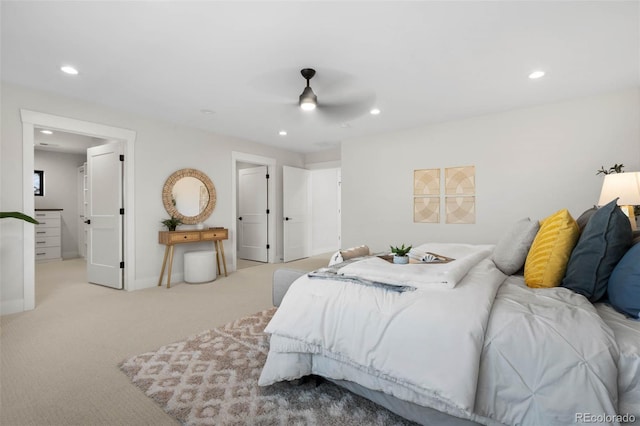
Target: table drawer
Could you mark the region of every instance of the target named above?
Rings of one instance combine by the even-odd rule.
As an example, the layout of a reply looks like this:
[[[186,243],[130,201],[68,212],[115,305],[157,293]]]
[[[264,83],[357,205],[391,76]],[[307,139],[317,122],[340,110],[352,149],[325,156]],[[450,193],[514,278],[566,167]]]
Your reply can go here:
[[[36,249],[43,247],[55,247],[60,246],[60,240],[59,236],[52,236],[46,237],[38,236],[36,235],[35,241],[35,245]]]
[[[35,237],[37,238],[50,237],[59,237],[61,232],[60,227],[54,228],[48,228],[44,227],[36,226],[35,231]]]
[[[60,245],[56,247],[41,247],[43,248],[37,247],[35,249],[35,261],[44,260],[48,260],[57,259],[61,258],[61,250]]]
[[[228,230],[226,229],[212,229],[208,230],[202,231],[202,239],[205,240],[223,240],[228,238]]]
[[[196,241],[200,241],[200,234],[196,232],[170,232],[168,236],[169,243],[192,242]]]

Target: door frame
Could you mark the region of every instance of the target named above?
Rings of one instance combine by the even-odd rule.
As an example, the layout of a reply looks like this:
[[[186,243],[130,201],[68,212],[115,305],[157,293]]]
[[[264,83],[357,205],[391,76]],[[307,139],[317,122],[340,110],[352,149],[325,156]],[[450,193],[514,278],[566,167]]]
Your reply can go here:
[[[276,179],[276,160],[273,158],[266,157],[234,151],[232,151],[232,178],[231,193],[232,205],[231,214],[232,216],[230,229],[233,258],[232,265],[232,270],[237,270],[237,175],[238,171],[237,162],[250,163],[259,166],[266,166],[270,177],[268,180],[268,208],[270,212],[268,219],[268,235],[267,244],[269,244],[268,257],[268,263],[275,263],[277,248],[277,237],[276,218],[277,212],[274,206],[277,206]]]
[[[135,271],[134,196],[134,144],[137,132],[131,130],[29,110],[20,109],[23,134],[23,209],[26,214],[33,216],[35,204],[32,185],[34,165],[34,132],[36,127],[45,127],[49,129],[74,133],[105,139],[123,141],[126,163],[124,174],[124,195],[126,212],[124,223],[124,237],[125,275],[124,290],[134,290]],[[35,308],[35,226],[24,226],[24,233],[23,274],[24,282],[24,310],[30,310]]]

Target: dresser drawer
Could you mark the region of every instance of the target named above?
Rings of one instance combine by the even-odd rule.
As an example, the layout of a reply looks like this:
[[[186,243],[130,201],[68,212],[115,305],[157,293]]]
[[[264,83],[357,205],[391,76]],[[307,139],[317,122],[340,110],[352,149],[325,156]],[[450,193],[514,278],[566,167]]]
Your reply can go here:
[[[43,248],[35,247],[35,261],[50,260],[56,260],[61,258],[61,250],[60,246],[55,247],[41,247]]]
[[[36,225],[36,228],[50,228],[55,227],[59,228],[61,225],[61,221],[60,217],[56,217],[58,218],[35,218],[38,220],[39,224]]]
[[[200,233],[196,232],[170,232],[168,235],[169,243],[192,242],[196,241],[200,241]]]
[[[42,219],[51,219],[60,218],[60,212],[58,211],[40,211],[36,210],[34,214],[34,217],[39,221]]]
[[[207,241],[214,240],[221,240],[228,239],[228,230],[226,229],[212,229],[208,230],[202,231],[202,239]]]
[[[60,237],[61,233],[60,227],[51,228],[36,226],[35,229],[35,233],[36,239],[44,237]]]
[[[44,237],[36,235],[35,241],[35,245],[36,249],[44,247],[59,247],[60,245],[60,237],[58,236],[54,236]]]

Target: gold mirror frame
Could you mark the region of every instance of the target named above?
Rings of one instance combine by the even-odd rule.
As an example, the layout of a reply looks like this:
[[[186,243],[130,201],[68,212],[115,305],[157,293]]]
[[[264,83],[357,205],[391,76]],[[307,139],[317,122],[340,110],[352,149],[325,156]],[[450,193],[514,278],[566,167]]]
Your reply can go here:
[[[185,224],[196,224],[201,223],[209,217],[214,210],[217,200],[215,187],[209,177],[199,170],[188,168],[175,171],[166,181],[163,188],[162,197],[164,206],[168,214],[172,217],[178,218]],[[179,180],[187,177],[192,177],[201,181],[205,186],[209,193],[209,201],[207,205],[200,214],[193,216],[186,216],[179,212],[173,202],[173,187]]]

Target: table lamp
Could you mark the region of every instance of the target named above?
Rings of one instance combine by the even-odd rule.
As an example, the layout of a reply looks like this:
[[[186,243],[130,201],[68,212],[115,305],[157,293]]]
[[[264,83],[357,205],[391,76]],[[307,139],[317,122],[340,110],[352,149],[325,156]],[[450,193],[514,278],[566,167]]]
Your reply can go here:
[[[625,214],[629,217],[631,223],[632,231],[637,229],[633,206],[640,205],[640,172],[621,173],[609,174],[605,176],[598,205],[604,205],[618,197],[617,203]]]

